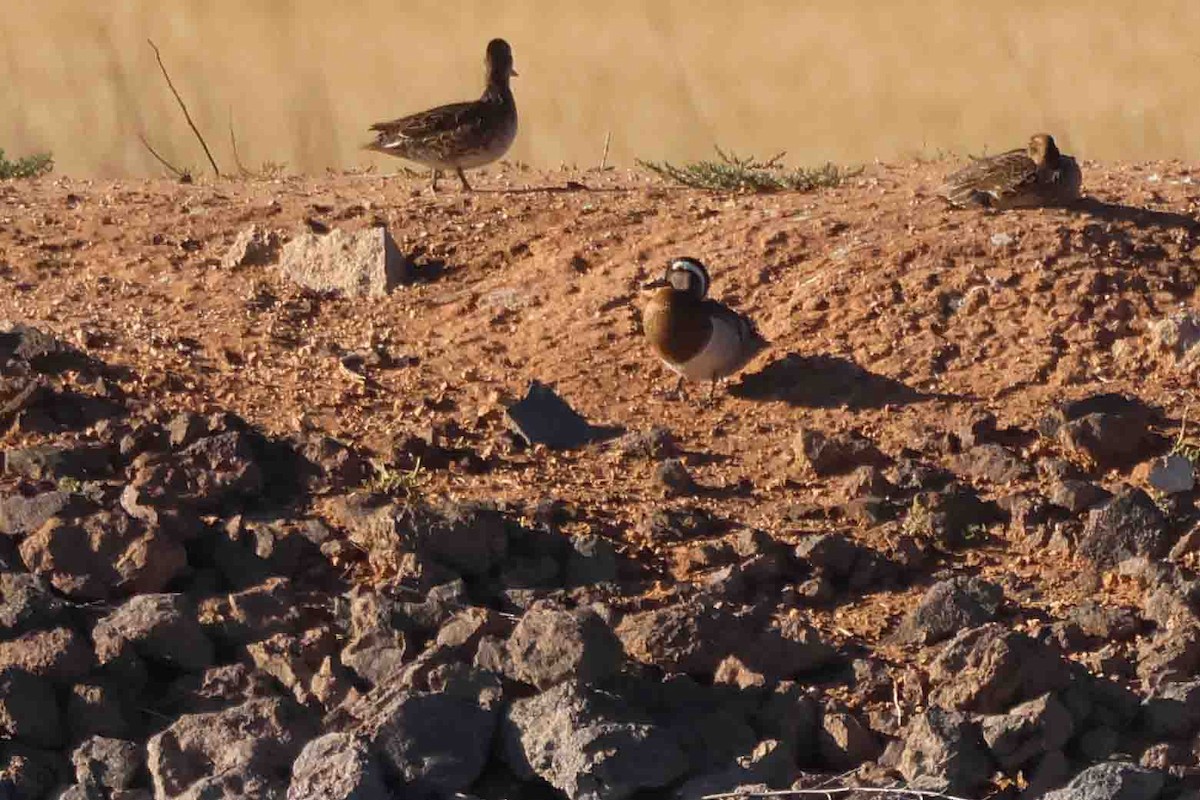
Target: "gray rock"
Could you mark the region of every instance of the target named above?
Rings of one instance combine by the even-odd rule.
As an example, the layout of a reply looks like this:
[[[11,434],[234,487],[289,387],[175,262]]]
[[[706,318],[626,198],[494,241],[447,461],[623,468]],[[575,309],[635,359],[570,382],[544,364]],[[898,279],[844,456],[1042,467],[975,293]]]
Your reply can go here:
[[[1111,498],[1111,493],[1091,482],[1075,479],[1064,479],[1052,487],[1049,500],[1056,505],[1066,509],[1072,513],[1078,514]]]
[[[615,696],[566,682],[545,693],[511,703],[503,724],[503,757],[519,778],[539,777],[574,800],[621,800],[643,790],[661,789],[680,777],[687,768],[687,759],[675,738]]]
[[[859,466],[885,466],[888,460],[870,440],[856,432],[840,434],[827,434],[816,429],[804,428],[793,439],[793,452],[798,462],[805,464],[819,477],[850,472]]]
[[[1044,795],[1045,800],[1155,800],[1164,786],[1166,776],[1160,771],[1146,769],[1131,763],[1123,762],[1108,762],[1089,767],[1081,772],[1064,787]]]
[[[934,584],[924,595],[917,606],[902,622],[896,635],[898,642],[930,645],[947,639],[964,629],[978,626],[995,619],[998,608],[1003,601],[1003,590],[998,586],[976,577],[959,576]]]
[[[1058,439],[1064,450],[1103,469],[1121,468],[1131,466],[1151,455],[1158,446],[1158,439],[1148,430],[1149,416],[1143,408],[1131,406],[1122,410],[1099,411],[1068,421],[1059,428]]]
[[[61,746],[65,740],[59,704],[52,683],[15,668],[0,669],[0,739],[10,738],[31,746],[55,749]]]
[[[33,675],[61,683],[71,683],[87,675],[95,665],[95,658],[91,647],[84,637],[72,628],[62,627],[49,630],[31,632],[10,641],[0,643],[0,669],[11,667],[19,668]]]
[[[1184,682],[1172,682],[1159,685],[1150,696],[1143,701],[1141,712],[1142,725],[1153,739],[1183,739],[1195,733],[1200,727],[1200,679]]]
[[[1181,311],[1150,324],[1148,332],[1151,338],[1159,348],[1172,354],[1177,362],[1187,359],[1191,351],[1200,340],[1200,317],[1191,311]]]
[[[351,233],[336,229],[324,236],[307,233],[299,235],[281,249],[279,266],[284,276],[302,286],[317,292],[335,292],[348,297],[384,297],[397,286],[412,280],[414,266],[400,251],[386,227],[374,227]]]
[[[360,730],[384,764],[416,792],[434,792],[447,793],[465,790],[478,778],[486,764],[498,718],[497,709],[483,707],[477,698],[449,693],[394,692],[385,689],[368,696],[365,702],[369,707]]]
[[[980,627],[963,631],[948,643],[930,666],[930,680],[934,687],[929,698],[933,703],[947,708],[989,714],[1004,713],[1013,705],[1065,687],[1070,681],[1069,665],[1050,647],[996,623],[989,623]]]
[[[653,610],[626,615],[617,626],[616,632],[629,656],[643,663],[655,665],[671,672],[682,672],[694,676],[711,677],[727,655],[736,654],[746,667],[771,679],[786,679],[828,664],[836,657],[835,651],[820,640],[815,631],[796,615],[767,618],[753,609],[693,600]]]
[[[265,796],[283,798],[286,782],[264,777],[287,775],[305,743],[317,732],[315,722],[291,700],[270,698],[253,700],[217,713],[183,715],[163,731],[150,739],[147,749],[147,762],[157,798],[237,797],[236,788],[241,783],[246,797]]]
[[[990,443],[973,446],[956,459],[958,470],[973,479],[985,480],[999,486],[1029,477],[1034,472],[1030,464],[1022,460],[1002,445]]]
[[[0,572],[0,639],[12,638],[28,631],[55,627],[66,619],[67,607],[53,592],[48,582],[43,578],[26,573],[10,572]]]
[[[605,622],[594,611],[587,609],[570,611],[539,603],[524,614],[508,641],[506,663],[510,666],[512,678],[545,690],[565,680],[577,680],[590,684],[602,683],[619,670],[623,653],[620,642]]]
[[[135,742],[96,736],[87,739],[74,750],[71,756],[77,782],[82,785],[91,782],[109,789],[125,789],[131,787],[144,763],[144,755],[141,747]]]
[[[1181,455],[1169,454],[1152,460],[1146,464],[1146,481],[1154,489],[1164,494],[1178,494],[1191,492],[1196,485],[1194,469],[1191,461]]]
[[[91,682],[77,684],[72,687],[67,697],[66,714],[67,727],[72,741],[81,741],[93,736],[121,739],[133,739],[136,732],[135,713],[131,702],[125,691],[112,683]]]
[[[92,505],[84,498],[77,494],[61,491],[50,491],[27,497],[19,494],[11,494],[0,497],[0,534],[19,536],[33,533],[47,521],[57,515],[70,516],[85,513]]]
[[[106,477],[112,470],[112,452],[108,447],[100,445],[85,445],[74,447],[47,445],[40,445],[31,447],[7,450],[4,455],[4,473],[36,480],[58,481],[64,477],[81,481]]]
[[[264,489],[264,476],[249,435],[238,429],[199,439],[179,452],[139,457],[134,466],[132,479],[121,495],[121,505],[130,515],[151,523],[162,523],[164,514],[179,511],[195,514],[214,513],[235,514],[245,502],[258,497]]]
[[[1156,560],[1166,556],[1174,542],[1167,520],[1151,499],[1139,489],[1126,489],[1104,505],[1090,511],[1079,545],[1079,554],[1102,568],[1111,568],[1124,559],[1142,556]]]
[[[698,492],[699,488],[681,459],[675,458],[671,458],[661,461],[657,466],[655,472],[656,479],[664,488],[669,495],[678,496],[689,496]]]
[[[160,529],[135,520],[119,511],[107,511],[72,520],[53,518],[21,542],[20,554],[28,570],[47,578],[55,588],[73,598],[84,600],[105,600],[126,594],[160,591],[186,567],[186,552],[180,543]]]
[[[898,767],[907,781],[914,782],[922,778],[935,780],[944,784],[941,790],[951,794],[970,795],[987,783],[992,773],[992,763],[978,727],[965,714],[934,707],[913,720],[904,738],[904,748],[901,754]]]
[[[586,535],[571,538],[572,550],[564,567],[567,587],[576,587],[613,582],[618,579],[618,553],[613,544],[600,536]]]
[[[822,761],[831,771],[844,772],[878,757],[882,750],[881,746],[875,735],[852,714],[843,712],[827,712],[821,716],[820,728],[817,733],[817,741]]]
[[[214,646],[202,629],[186,597],[178,594],[151,594],[134,597],[101,620],[93,631],[96,653],[102,665],[114,661],[131,651],[143,658],[190,672],[202,671],[214,662]]]
[[[49,796],[53,790],[69,781],[70,770],[68,762],[60,753],[35,747],[12,741],[0,741],[0,798],[7,800],[36,800]]]
[[[380,765],[362,737],[345,733],[330,733],[313,740],[307,744],[293,765],[291,782],[286,800],[390,800],[393,796],[386,787]]]
[[[983,717],[981,724],[984,740],[989,747],[995,760],[1006,770],[1014,770],[1053,751],[1062,750],[1075,732],[1071,713],[1053,695],[1049,694],[1017,706],[1006,714]]]
[[[202,604],[201,615],[206,621],[206,629],[216,639],[233,644],[246,644],[280,633],[299,633],[303,627],[300,611],[301,601],[293,590],[291,582],[284,578],[271,578],[260,585],[223,597],[211,598]]]
[[[692,778],[679,787],[672,795],[675,800],[700,800],[711,795],[736,792],[746,787],[757,787],[761,790],[782,789],[788,787],[800,775],[796,762],[796,753],[784,743],[773,740],[765,740],[757,744],[753,751],[739,758],[725,769]],[[753,797],[746,788],[749,797]]]
[[[279,235],[276,231],[264,230],[255,225],[251,225],[240,232],[222,259],[221,266],[225,270],[249,266],[263,266],[278,260],[281,244]]]

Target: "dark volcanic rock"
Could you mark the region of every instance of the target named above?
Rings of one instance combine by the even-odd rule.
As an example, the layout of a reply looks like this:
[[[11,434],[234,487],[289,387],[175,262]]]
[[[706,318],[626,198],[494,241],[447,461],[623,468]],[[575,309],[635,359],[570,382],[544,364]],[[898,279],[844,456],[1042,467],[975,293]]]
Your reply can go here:
[[[108,447],[100,445],[84,445],[73,447],[50,445],[41,445],[25,448],[9,450],[4,453],[4,470],[7,474],[20,476],[34,480],[56,481],[66,478],[80,481],[104,477],[112,471],[112,452]]]
[[[14,535],[18,536],[33,533],[54,516],[59,515],[67,517],[86,514],[93,506],[87,499],[77,494],[60,491],[51,491],[31,496],[11,494],[0,497],[0,534]]]
[[[100,786],[115,790],[126,789],[133,785],[144,763],[143,749],[135,742],[96,736],[86,740],[75,749],[71,756],[77,782],[81,785],[93,780]]]
[[[697,676],[711,676],[727,656],[736,653],[746,666],[770,679],[784,679],[818,668],[832,661],[836,652],[819,640],[814,631],[803,623],[797,615],[766,620],[752,610],[695,601],[688,601],[659,609],[626,615],[615,630],[630,657],[647,664],[652,664],[673,672],[682,672]]]
[[[517,775],[528,780],[538,776],[571,798],[587,798],[591,800],[621,800],[641,790],[657,789],[671,783],[687,770],[687,760],[675,737],[615,696],[566,682],[540,695],[516,701],[509,707],[503,726],[503,757]]]
[[[815,429],[805,428],[798,433],[793,441],[793,452],[798,461],[807,465],[819,477],[849,472],[860,466],[885,466],[889,460],[869,439],[855,432],[831,435]]]
[[[253,700],[217,713],[184,715],[150,740],[147,749],[147,762],[157,798],[252,796],[272,791],[271,797],[281,797],[286,789],[286,777],[304,745],[315,732],[315,722],[292,701],[273,698]],[[240,785],[244,794],[239,795],[235,789]]]
[[[570,678],[589,684],[601,683],[619,671],[623,653],[620,642],[606,623],[590,608],[570,611],[539,604],[527,611],[512,633],[507,645],[507,661],[514,679],[544,690]]]
[[[395,690],[385,687],[368,696],[364,702],[368,710],[362,713],[363,723],[360,730],[385,765],[416,793],[450,793],[466,789],[477,779],[486,764],[499,714],[496,708],[483,705],[479,698],[448,692],[438,694]]]
[[[140,657],[185,671],[200,672],[214,662],[214,646],[203,631],[187,598],[179,594],[140,595],[129,600],[98,623],[93,632],[97,656],[102,664],[117,660],[131,651]]]
[[[983,501],[973,489],[962,484],[952,483],[939,492],[924,492],[914,497],[905,522],[905,531],[911,535],[932,541],[942,546],[954,548],[980,542],[985,537],[987,526],[998,521],[1001,516],[995,504]]]
[[[55,692],[50,682],[15,668],[0,669],[0,739],[13,739],[35,747],[56,748],[62,746],[64,739],[61,712]]]
[[[1000,444],[980,444],[964,452],[956,460],[959,471],[974,479],[988,481],[994,484],[1006,484],[1029,477],[1033,472],[1031,465]]]
[[[843,773],[877,757],[882,749],[875,735],[852,714],[845,712],[831,711],[822,715],[819,729],[817,733],[817,742],[822,763],[832,770]]]
[[[381,767],[362,736],[344,733],[330,733],[308,742],[293,765],[291,782],[286,800],[391,800],[393,794],[387,789]]]
[[[982,721],[983,736],[997,762],[1006,770],[1013,770],[1051,752],[1063,749],[1074,733],[1073,719],[1067,708],[1052,695],[1045,695],[1039,698],[1019,705],[1006,714],[984,717]]]
[[[1004,713],[1013,705],[1065,687],[1070,681],[1069,665],[1050,647],[996,623],[989,623],[980,627],[963,631],[948,643],[931,665],[930,678],[934,688],[930,696],[931,701],[946,708],[989,714]]]
[[[1050,501],[1056,505],[1065,508],[1072,513],[1078,514],[1109,499],[1113,496],[1106,490],[1088,481],[1073,479],[1066,479],[1055,485],[1050,494]]]
[[[1079,554],[1102,568],[1110,568],[1126,558],[1142,556],[1152,559],[1159,559],[1165,556],[1175,541],[1167,520],[1151,499],[1139,489],[1126,489],[1104,505],[1090,512],[1079,545]]]
[[[235,430],[200,439],[177,453],[143,456],[135,461],[133,477],[121,496],[122,507],[131,515],[152,523],[159,522],[161,513],[178,510],[187,513],[235,513],[244,504],[261,496],[265,488],[263,471],[258,462],[250,434]]]
[[[964,629],[978,626],[993,620],[1003,599],[1002,589],[977,577],[965,577],[959,576],[933,585],[922,598],[919,604],[902,622],[895,638],[901,642],[928,645],[947,639]]]
[[[1200,681],[1193,680],[1186,682],[1172,682],[1161,685],[1143,702],[1141,718],[1143,727],[1153,739],[1182,739],[1195,733],[1200,727]]]
[[[10,572],[0,572],[0,640],[17,636],[28,631],[55,627],[65,620],[68,609],[61,599],[56,596],[43,578],[26,573]]]
[[[1089,401],[1081,401],[1065,411],[1067,420],[1058,430],[1059,443],[1067,453],[1073,454],[1081,460],[1105,470],[1131,466],[1152,456],[1163,446],[1163,440],[1148,429],[1151,418],[1150,410],[1138,402],[1112,396],[1106,398],[1102,396]]]
[[[1043,795],[1045,800],[1155,800],[1162,789],[1166,778],[1162,772],[1143,768],[1131,763],[1119,762],[1107,762],[1090,767],[1082,771],[1064,787]]]
[[[0,642],[0,668],[17,667],[35,676],[47,678],[56,682],[69,684],[87,675],[95,665],[95,658],[90,645],[83,636],[71,628],[62,627],[48,630],[29,632],[10,641]]]
[[[20,555],[30,571],[46,577],[56,589],[71,597],[88,600],[102,600],[125,594],[162,591],[186,566],[186,552],[180,543],[157,527],[146,525],[119,511],[102,512],[75,520],[53,518],[20,544]]]
[[[938,790],[961,796],[971,796],[988,781],[992,773],[992,763],[977,724],[963,713],[933,707],[915,719],[908,728],[899,762],[899,770],[910,783],[922,779],[933,779]]]

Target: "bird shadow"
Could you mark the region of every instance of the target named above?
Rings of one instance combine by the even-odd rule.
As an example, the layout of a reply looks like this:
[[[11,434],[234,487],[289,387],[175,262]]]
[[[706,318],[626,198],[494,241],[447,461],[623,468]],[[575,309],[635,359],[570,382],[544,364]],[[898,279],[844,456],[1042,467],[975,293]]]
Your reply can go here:
[[[1131,223],[1139,227],[1171,228],[1196,230],[1200,228],[1200,221],[1189,215],[1174,212],[1156,211],[1148,208],[1103,202],[1091,197],[1081,199],[1063,208],[1071,212],[1089,215],[1105,221]]]
[[[761,371],[744,376],[739,383],[730,387],[729,394],[749,400],[785,402],[795,407],[824,408],[844,407],[852,409],[880,408],[886,405],[904,405],[934,399],[960,399],[943,395],[922,393],[894,379],[873,373],[844,358],[827,355],[805,356],[789,353],[765,366]]]

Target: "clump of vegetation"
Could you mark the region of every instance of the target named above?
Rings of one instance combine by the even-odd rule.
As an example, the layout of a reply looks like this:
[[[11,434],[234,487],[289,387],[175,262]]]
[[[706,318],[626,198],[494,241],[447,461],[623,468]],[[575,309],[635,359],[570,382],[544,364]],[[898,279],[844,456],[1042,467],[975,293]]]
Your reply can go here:
[[[753,157],[740,157],[717,148],[718,161],[708,160],[689,163],[681,166],[665,162],[654,162],[638,160],[637,164],[665,178],[689,187],[718,191],[751,192],[759,193],[786,190],[803,192],[838,186],[844,181],[861,173],[861,168],[847,169],[830,163],[814,168],[788,168],[781,163],[785,153],[781,153],[763,162]]]
[[[54,162],[52,157],[49,153],[36,154],[14,160],[7,158],[3,149],[0,149],[0,180],[36,178],[50,173],[53,169]]]
[[[418,459],[411,470],[396,469],[381,463],[373,463],[375,474],[363,487],[371,493],[403,498],[410,500],[419,497],[421,489],[427,478]]]

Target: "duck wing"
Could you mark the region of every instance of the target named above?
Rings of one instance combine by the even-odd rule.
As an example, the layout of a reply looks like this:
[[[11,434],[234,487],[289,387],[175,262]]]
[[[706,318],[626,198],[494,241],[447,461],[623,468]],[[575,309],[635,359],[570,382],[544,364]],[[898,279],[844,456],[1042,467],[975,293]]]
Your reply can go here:
[[[449,138],[458,139],[485,128],[490,117],[487,104],[476,101],[471,101],[445,105],[393,120],[374,124],[369,128],[377,134],[375,141],[368,144],[367,149],[387,152],[402,150],[413,143],[424,145]]]
[[[709,299],[704,301],[704,309],[712,319],[724,322],[737,332],[738,337],[748,360],[769,344],[759,331],[751,318],[717,301]]]
[[[944,184],[939,190],[939,194],[955,206],[982,205],[989,206],[1022,193],[1035,187],[1038,182],[1038,166],[1023,149],[1016,149],[990,157],[977,159],[970,164],[947,177]]]

